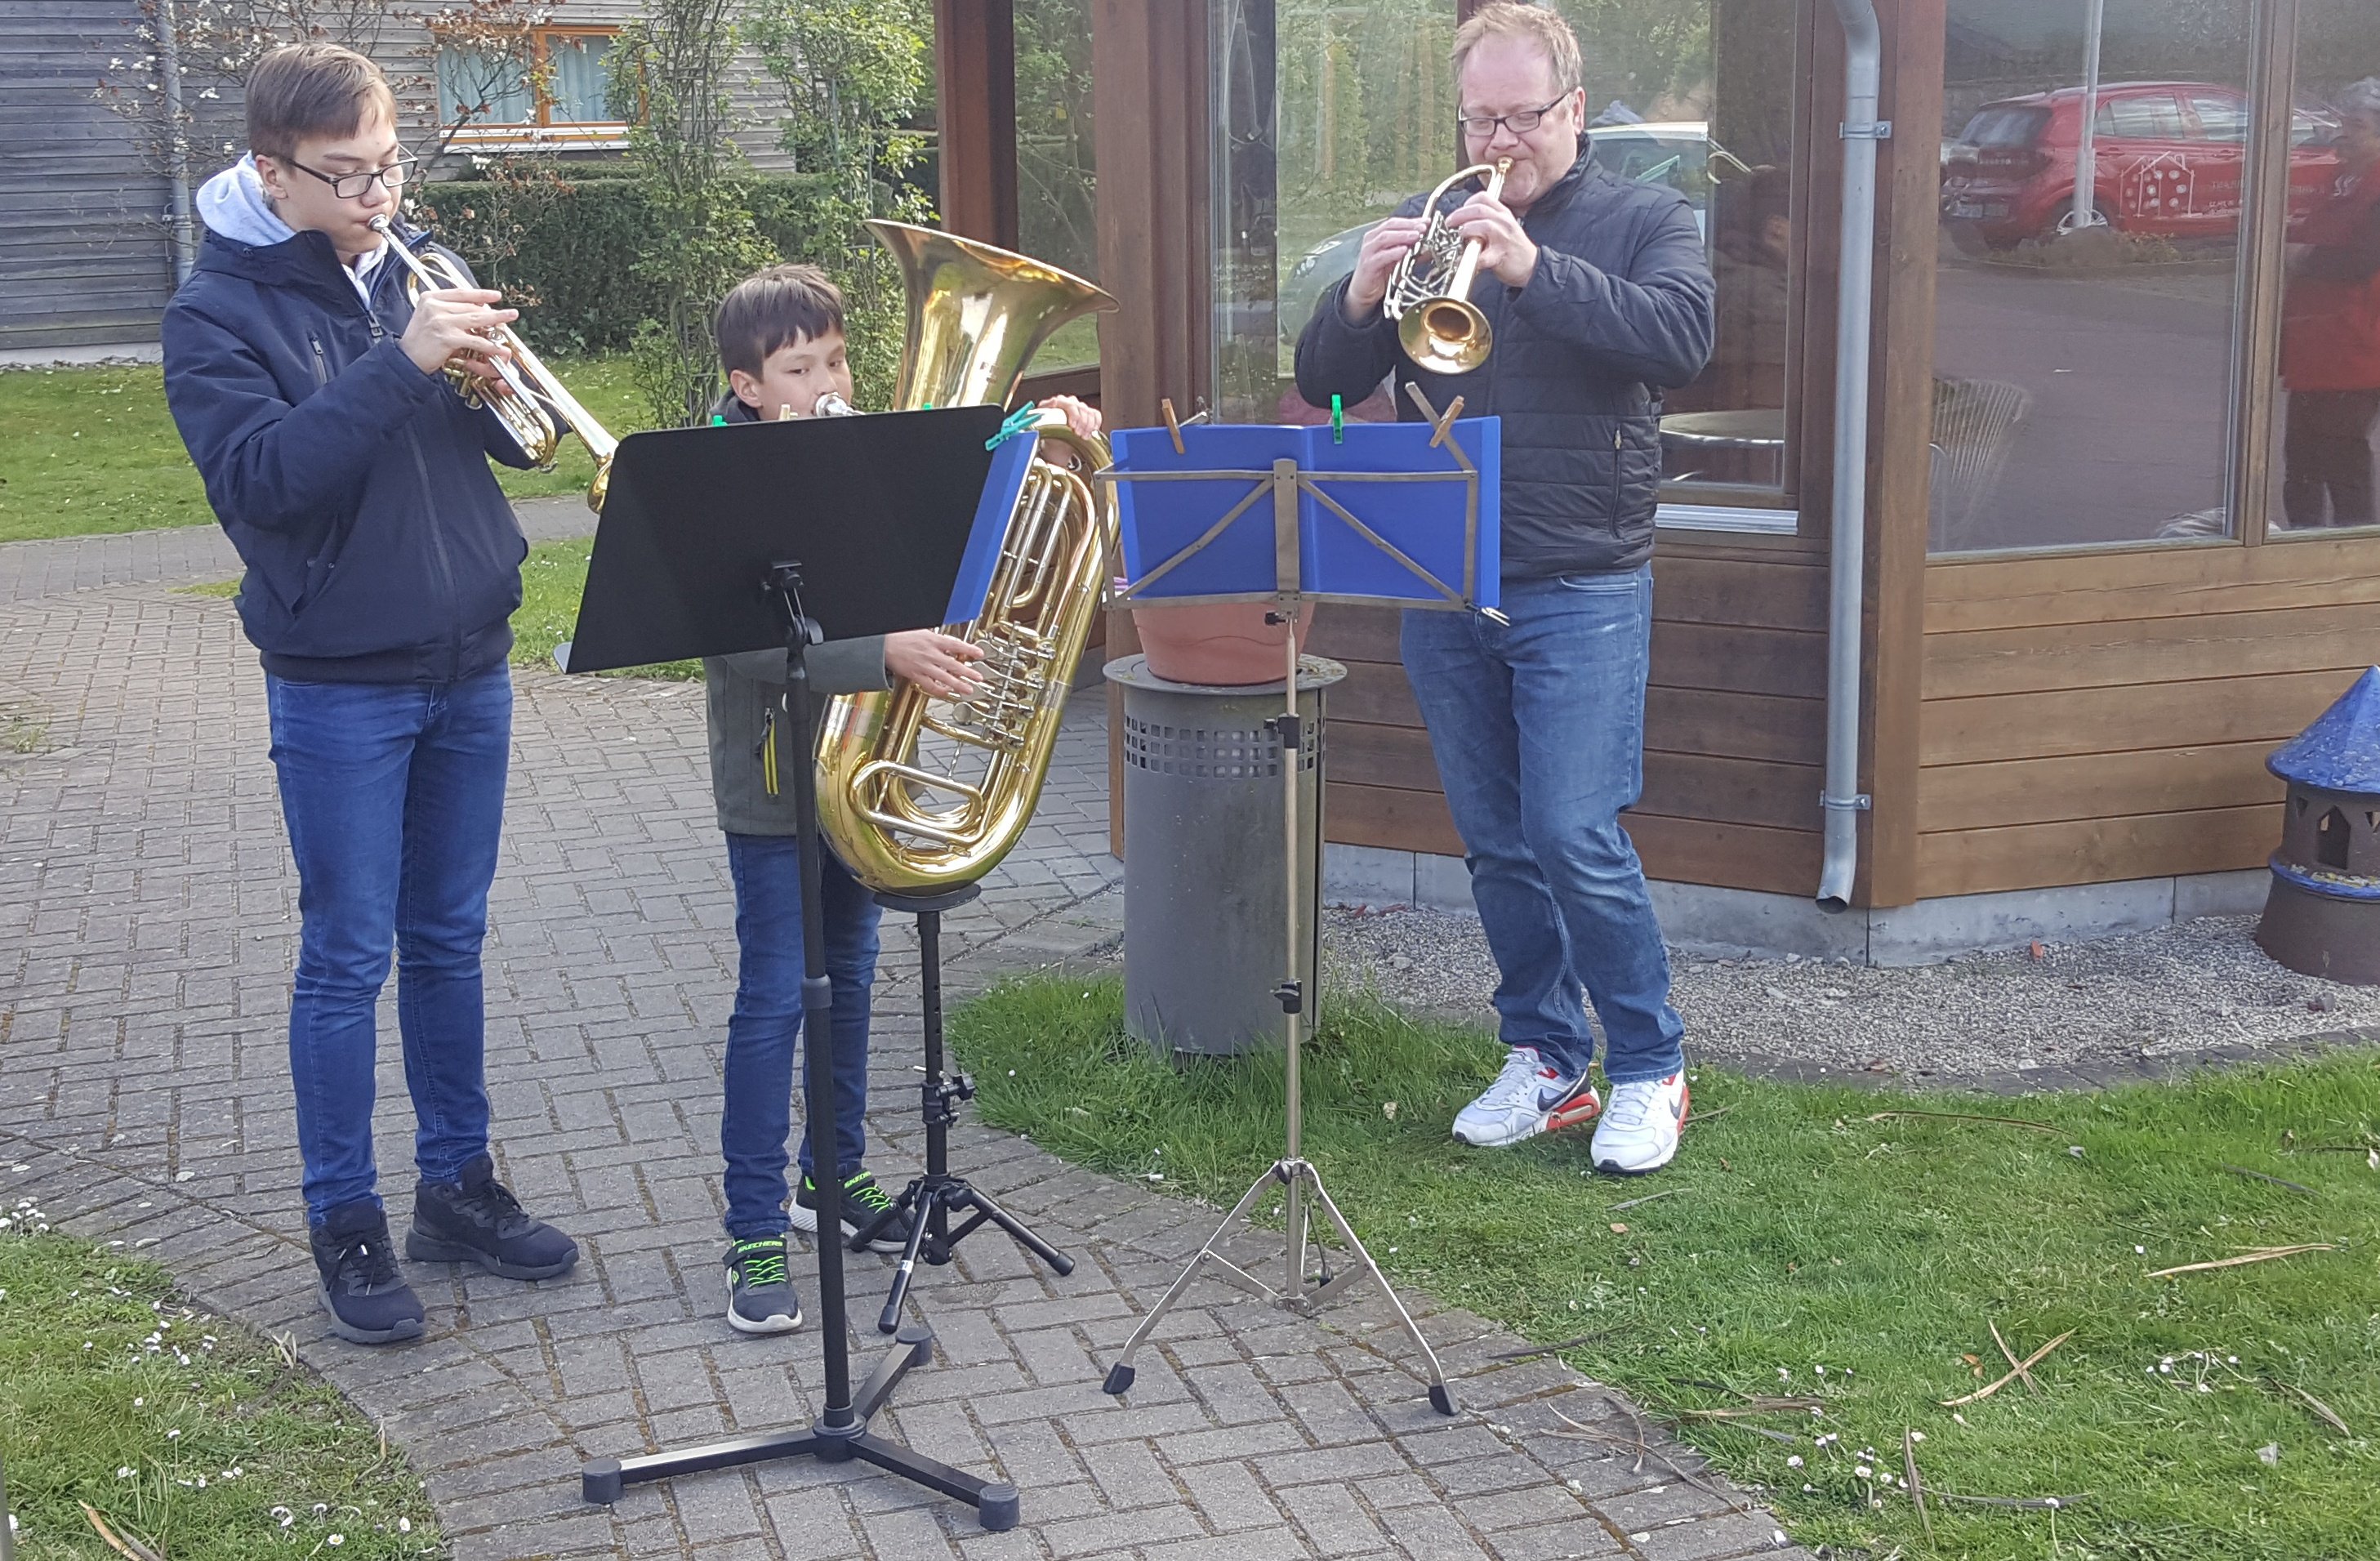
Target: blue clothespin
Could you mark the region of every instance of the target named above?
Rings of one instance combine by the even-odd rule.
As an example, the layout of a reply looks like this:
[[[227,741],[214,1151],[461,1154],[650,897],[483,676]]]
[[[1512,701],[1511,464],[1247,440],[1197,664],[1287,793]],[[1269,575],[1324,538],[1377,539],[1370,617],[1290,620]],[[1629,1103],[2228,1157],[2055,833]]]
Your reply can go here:
[[[1330,400],[1331,426],[1334,445],[1343,443],[1343,397],[1338,394],[1333,394]]]
[[[1031,432],[1038,421],[1037,403],[1029,401],[1022,405],[1005,420],[998,433],[986,442],[985,448],[990,451],[994,449],[1010,438],[1021,433]]]

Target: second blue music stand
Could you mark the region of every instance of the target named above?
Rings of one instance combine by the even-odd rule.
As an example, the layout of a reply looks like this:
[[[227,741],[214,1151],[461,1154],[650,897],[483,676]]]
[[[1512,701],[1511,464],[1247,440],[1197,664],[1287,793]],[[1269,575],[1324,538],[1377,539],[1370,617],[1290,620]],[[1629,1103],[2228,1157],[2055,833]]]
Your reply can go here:
[[[1406,387],[1428,421],[1308,427],[1182,424],[1167,403],[1165,426],[1116,433],[1113,463],[1100,477],[1117,485],[1125,580],[1117,600],[1151,605],[1263,601],[1285,629],[1284,712],[1268,723],[1281,743],[1288,973],[1274,992],[1284,1012],[1285,1152],[1249,1189],[1130,1336],[1102,1385],[1112,1396],[1131,1388],[1135,1351],[1196,1279],[1206,1274],[1302,1316],[1366,1276],[1387,1299],[1426,1362],[1431,1405],[1451,1416],[1454,1405],[1435,1353],[1302,1152],[1301,1035],[1311,998],[1299,979],[1298,770],[1306,726],[1298,707],[1301,625],[1309,603],[1332,600],[1498,616],[1500,425],[1496,418],[1459,421],[1460,396],[1441,414],[1411,385]],[[1284,1284],[1271,1287],[1223,1256],[1220,1245],[1274,1185],[1283,1189],[1288,1239]],[[1309,1228],[1308,1194],[1354,1260],[1334,1275]],[[1308,1249],[1322,1261],[1318,1277],[1308,1279]]]

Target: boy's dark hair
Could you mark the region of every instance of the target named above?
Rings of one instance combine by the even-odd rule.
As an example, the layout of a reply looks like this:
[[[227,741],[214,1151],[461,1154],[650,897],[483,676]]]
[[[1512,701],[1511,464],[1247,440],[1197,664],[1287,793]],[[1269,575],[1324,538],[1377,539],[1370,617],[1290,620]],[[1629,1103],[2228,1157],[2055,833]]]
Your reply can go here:
[[[759,375],[770,355],[795,342],[844,332],[844,306],[842,292],[820,267],[804,263],[783,263],[767,268],[740,282],[722,300],[715,316],[714,335],[723,369]]]
[[[282,46],[264,55],[252,69],[244,91],[248,138],[251,152],[286,161],[294,156],[299,140],[311,138],[335,139],[352,135],[375,113],[394,125],[396,116],[394,95],[379,67],[364,55],[335,43],[310,43]]]

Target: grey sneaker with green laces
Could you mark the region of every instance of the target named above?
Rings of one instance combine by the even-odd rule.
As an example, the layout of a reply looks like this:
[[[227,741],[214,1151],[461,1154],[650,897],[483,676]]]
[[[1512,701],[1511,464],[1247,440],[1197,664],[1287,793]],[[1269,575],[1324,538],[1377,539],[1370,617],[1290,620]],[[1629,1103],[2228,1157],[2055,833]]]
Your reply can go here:
[[[782,1235],[733,1242],[724,1260],[730,1285],[728,1321],[739,1332],[757,1335],[786,1333],[799,1328],[804,1319],[799,1301],[790,1281],[787,1263],[787,1245]]]
[[[839,1222],[845,1238],[853,1238],[894,1208],[896,1200],[883,1189],[871,1172],[863,1169],[847,1177],[843,1184]],[[814,1235],[818,1227],[818,1185],[807,1171],[801,1177],[789,1216],[795,1228]],[[882,1225],[868,1246],[874,1251],[895,1253],[905,1250],[913,1220],[909,1211],[901,1210]]]

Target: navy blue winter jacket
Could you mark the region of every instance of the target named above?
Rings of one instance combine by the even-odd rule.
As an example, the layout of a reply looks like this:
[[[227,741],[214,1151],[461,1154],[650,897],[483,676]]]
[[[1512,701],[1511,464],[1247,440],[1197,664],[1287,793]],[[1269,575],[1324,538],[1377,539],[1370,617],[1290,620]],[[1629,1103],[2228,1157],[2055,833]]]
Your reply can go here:
[[[1324,295],[1298,344],[1294,371],[1301,396],[1321,407],[1336,393],[1353,406],[1393,372],[1400,417],[1421,418],[1404,386],[1413,382],[1441,410],[1460,394],[1466,416],[1501,417],[1501,558],[1507,579],[1633,569],[1651,556],[1659,476],[1658,389],[1685,385],[1702,371],[1713,348],[1715,287],[1699,231],[1684,196],[1666,186],[1621,180],[1584,153],[1563,177],[1532,204],[1522,224],[1541,255],[1527,286],[1516,290],[1485,275],[1471,295],[1493,328],[1493,349],[1485,365],[1459,377],[1422,372],[1401,351],[1394,324],[1379,316],[1353,324],[1342,314],[1343,282]],[[1458,187],[1444,203],[1450,211],[1475,191]],[[1423,196],[1400,205],[1398,215],[1418,215]]]
[[[280,243],[250,246],[209,230],[193,274],[170,303],[162,324],[166,398],[212,506],[247,567],[237,605],[269,674],[303,681],[389,683],[456,681],[498,665],[508,652],[527,543],[485,457],[529,464],[492,412],[468,409],[442,374],[422,372],[397,343],[411,315],[403,265],[390,255],[372,271],[369,310],[323,233],[305,230]]]

